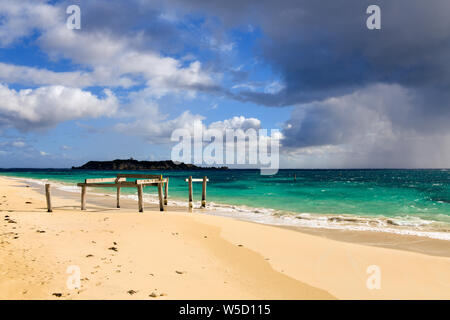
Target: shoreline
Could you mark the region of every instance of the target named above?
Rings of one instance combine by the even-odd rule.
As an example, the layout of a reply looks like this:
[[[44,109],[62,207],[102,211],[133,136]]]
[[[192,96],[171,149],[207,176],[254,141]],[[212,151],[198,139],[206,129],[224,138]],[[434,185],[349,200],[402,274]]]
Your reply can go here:
[[[80,212],[78,200],[53,194],[54,213],[46,213],[44,196],[26,184],[1,177],[0,186],[2,219],[0,245],[0,258],[3,263],[0,279],[0,294],[2,299],[335,299],[450,299],[450,259],[407,251],[333,240],[322,236],[266,225],[193,212],[170,210],[163,212],[156,211],[157,207],[147,207],[144,213],[138,213],[134,202],[130,200],[121,209],[111,208],[112,198],[88,196],[87,212]],[[81,267],[82,287],[76,290],[66,289],[67,267],[74,265]],[[379,291],[367,288],[367,267],[376,264],[382,272],[382,286]]]
[[[203,209],[197,209],[196,213],[217,216],[234,219],[247,222],[272,226],[323,237],[334,240],[352,243],[356,243],[378,247],[397,249],[420,253],[435,256],[450,257],[450,244],[449,240],[437,239],[424,236],[405,234],[399,234],[385,230],[351,230],[344,228],[330,228],[318,226],[308,227],[292,225],[284,225],[280,223],[260,222],[245,218],[225,212],[221,213]],[[115,197],[115,192],[107,193],[102,193],[95,189],[94,192],[88,192],[88,203],[110,208],[115,210],[114,201],[108,197]],[[15,180],[22,181],[32,185],[35,190],[44,196],[45,195],[42,181],[32,179],[17,177],[6,177]],[[80,192],[74,192],[58,188],[52,188],[52,194],[59,196],[69,198],[79,202]],[[179,212],[187,212],[187,201],[185,206],[181,205],[182,201],[171,199],[169,191],[169,210]],[[122,195],[121,200],[121,207],[132,210],[137,208],[137,200],[132,199],[129,195]],[[146,202],[150,210],[154,210],[158,205],[156,197],[151,203]],[[200,206],[200,201],[194,201],[194,205]],[[273,219],[280,219],[276,217]]]

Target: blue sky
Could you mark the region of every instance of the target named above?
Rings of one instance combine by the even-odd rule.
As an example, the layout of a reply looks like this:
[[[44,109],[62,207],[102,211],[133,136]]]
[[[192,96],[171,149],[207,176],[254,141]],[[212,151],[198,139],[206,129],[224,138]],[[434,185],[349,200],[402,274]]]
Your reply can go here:
[[[169,159],[171,150],[170,133],[177,128],[188,126],[200,118],[207,127],[213,124],[225,129],[253,128],[278,129],[282,132],[281,167],[317,168],[362,167],[447,167],[450,162],[450,145],[448,93],[450,69],[446,68],[449,55],[449,30],[446,16],[441,13],[450,7],[445,1],[432,0],[424,13],[421,1],[374,1],[382,7],[382,30],[368,30],[365,25],[367,1],[322,1],[318,4],[302,1],[134,1],[21,1],[3,0],[0,5],[0,167],[68,167],[92,160],[107,160],[132,157],[143,160]],[[66,27],[66,7],[75,3],[81,8],[81,30],[71,30]],[[420,30],[415,29],[413,21],[422,23]]]

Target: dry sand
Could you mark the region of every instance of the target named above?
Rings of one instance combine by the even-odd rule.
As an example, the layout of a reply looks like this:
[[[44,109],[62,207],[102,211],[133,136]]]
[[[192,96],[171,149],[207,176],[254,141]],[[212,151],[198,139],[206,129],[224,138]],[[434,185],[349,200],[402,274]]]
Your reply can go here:
[[[111,207],[105,206],[100,200],[92,202],[93,196],[88,197],[87,212],[79,211],[79,201],[55,192],[52,198],[54,213],[46,213],[44,196],[23,182],[0,176],[0,299],[336,299],[450,299],[450,258],[394,249],[363,245],[347,241],[338,241],[325,237],[287,229],[202,214],[197,210],[192,213],[178,209],[161,213],[153,207],[142,213],[137,212],[135,203],[124,203],[123,209],[113,209],[114,199],[109,199]],[[378,266],[380,273],[380,289],[369,289],[366,284],[370,276],[366,269],[372,265]],[[70,288],[66,284],[75,274],[66,272],[72,267],[80,270],[81,288]]]

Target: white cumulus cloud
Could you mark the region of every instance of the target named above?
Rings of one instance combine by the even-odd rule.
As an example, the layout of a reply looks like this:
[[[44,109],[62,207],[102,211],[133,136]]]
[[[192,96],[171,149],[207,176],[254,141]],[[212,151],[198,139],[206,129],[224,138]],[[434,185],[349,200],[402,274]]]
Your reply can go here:
[[[42,87],[35,89],[25,89],[17,91],[6,86],[0,84],[0,125],[12,126],[23,131],[49,128],[56,125],[61,122],[71,120],[90,117],[110,116],[114,114],[118,107],[118,101],[111,91],[105,89],[105,98],[100,98],[89,92],[80,89],[61,86],[52,86]]]

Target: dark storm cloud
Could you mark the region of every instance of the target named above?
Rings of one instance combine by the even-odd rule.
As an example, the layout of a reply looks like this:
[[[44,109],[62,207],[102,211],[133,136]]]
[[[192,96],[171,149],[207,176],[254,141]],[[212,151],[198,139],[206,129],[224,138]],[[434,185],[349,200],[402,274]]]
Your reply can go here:
[[[450,66],[447,61],[450,56],[450,21],[448,17],[450,2],[446,0],[339,0],[316,1],[306,0],[238,0],[223,0],[112,1],[71,1],[81,4],[84,24],[83,29],[89,32],[100,31],[122,36],[139,29],[142,34],[141,45],[164,52],[176,52],[189,45],[196,47],[201,47],[200,30],[220,34],[217,23],[211,22],[219,19],[224,30],[237,27],[259,26],[264,36],[258,44],[262,57],[284,79],[285,87],[280,93],[272,94],[243,91],[233,97],[244,101],[255,101],[263,105],[274,106],[292,105],[344,94],[373,83],[393,83],[423,90],[438,86],[443,89],[450,88]],[[381,6],[382,30],[367,30],[366,25],[366,9],[371,3]],[[204,21],[198,30],[188,24],[186,17],[201,17]]]
[[[76,4],[80,6],[82,14],[82,28],[83,32],[100,33],[119,38],[130,36],[135,36],[138,31],[141,41],[133,43],[138,50],[151,50],[160,52],[164,54],[171,55],[176,54],[184,50],[187,44],[195,42],[196,38],[191,30],[184,30],[180,29],[176,22],[171,20],[171,11],[170,6],[165,6],[165,1],[159,0],[146,1],[134,0],[119,0],[115,1],[105,0],[98,0],[94,1],[86,0],[82,0],[74,1],[73,0],[61,2],[61,7],[65,8],[69,5]]]
[[[290,105],[338,95],[375,82],[396,83],[412,87],[440,86],[446,88],[450,87],[450,69],[447,62],[450,55],[450,21],[447,17],[450,10],[450,2],[445,0],[433,0],[425,2],[421,0],[372,1],[350,0],[316,1],[301,0],[269,1],[271,0],[245,1],[196,0],[183,2],[179,1],[174,2],[195,11],[205,12],[220,17],[227,26],[235,26],[253,24],[260,26],[266,37],[261,43],[263,57],[284,77],[286,89],[275,96],[242,92],[241,100],[253,100],[266,105]],[[371,4],[377,4],[381,7],[382,17],[382,29],[374,31],[366,29],[366,9]]]

